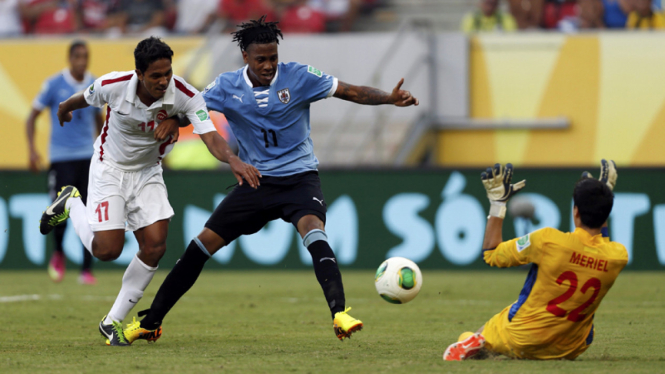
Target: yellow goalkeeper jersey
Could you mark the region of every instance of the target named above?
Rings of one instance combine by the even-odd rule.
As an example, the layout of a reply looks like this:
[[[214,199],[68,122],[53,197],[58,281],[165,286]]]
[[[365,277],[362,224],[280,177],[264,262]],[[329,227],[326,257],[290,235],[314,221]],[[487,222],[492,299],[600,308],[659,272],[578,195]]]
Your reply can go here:
[[[593,316],[601,302],[628,261],[628,255],[624,245],[607,240],[600,235],[592,236],[585,230],[578,228],[572,233],[566,233],[550,228],[544,228],[522,237],[503,242],[494,249],[483,252],[486,264],[498,267],[511,267],[526,264],[533,264],[517,301],[493,318],[488,324],[492,323],[486,337],[489,341],[496,340],[495,345],[505,345],[511,352],[500,352],[514,357],[537,359],[572,358],[582,353],[593,339]]]

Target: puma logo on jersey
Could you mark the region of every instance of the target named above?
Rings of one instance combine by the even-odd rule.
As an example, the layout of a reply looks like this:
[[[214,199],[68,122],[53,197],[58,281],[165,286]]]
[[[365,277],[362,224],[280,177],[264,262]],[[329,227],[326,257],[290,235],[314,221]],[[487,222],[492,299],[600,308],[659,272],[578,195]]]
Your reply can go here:
[[[234,94],[233,97],[235,99],[236,99],[242,103],[243,103],[242,96],[243,98],[244,94],[240,96],[240,97]]]
[[[313,201],[314,200],[320,203],[321,205],[322,207],[323,205],[323,200],[324,199],[320,200],[315,197],[313,197]]]

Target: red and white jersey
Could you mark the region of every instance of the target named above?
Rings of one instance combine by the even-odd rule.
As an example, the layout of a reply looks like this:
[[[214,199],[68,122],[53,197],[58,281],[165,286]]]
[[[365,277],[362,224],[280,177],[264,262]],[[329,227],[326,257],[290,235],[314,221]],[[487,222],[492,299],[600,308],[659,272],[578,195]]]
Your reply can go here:
[[[154,132],[161,122],[170,117],[179,114],[186,115],[193,125],[195,135],[216,131],[215,125],[211,122],[205,102],[201,94],[183,79],[173,75],[166,92],[164,96],[149,107],[142,103],[136,93],[139,81],[134,70],[125,72],[112,72],[97,79],[84,93],[85,100],[90,105],[100,108],[107,104],[106,120],[101,132],[94,145],[96,158],[123,171],[136,171],[160,163],[163,158],[173,147],[170,137],[165,141],[154,140]]]

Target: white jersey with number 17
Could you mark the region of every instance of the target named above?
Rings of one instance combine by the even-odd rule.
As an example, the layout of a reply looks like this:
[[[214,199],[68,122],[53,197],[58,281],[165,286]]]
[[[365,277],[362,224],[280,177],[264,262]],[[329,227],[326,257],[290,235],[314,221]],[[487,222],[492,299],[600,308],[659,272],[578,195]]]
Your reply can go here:
[[[210,119],[206,105],[200,93],[183,79],[174,75],[171,80],[164,96],[148,107],[141,102],[136,92],[139,81],[134,70],[125,72],[112,72],[97,79],[84,93],[85,100],[90,105],[101,108],[107,103],[106,119],[102,130],[94,145],[95,157],[115,168],[126,171],[137,171],[160,163],[163,158],[173,147],[170,138],[165,141],[154,140],[154,132],[162,121],[177,114],[186,115],[193,125],[195,134],[202,134],[217,131]]]

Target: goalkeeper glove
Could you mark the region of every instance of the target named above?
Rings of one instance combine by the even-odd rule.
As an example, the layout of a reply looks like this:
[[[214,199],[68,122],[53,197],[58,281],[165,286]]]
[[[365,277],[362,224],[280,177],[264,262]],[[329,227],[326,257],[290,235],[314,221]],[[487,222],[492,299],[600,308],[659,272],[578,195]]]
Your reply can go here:
[[[506,208],[506,203],[509,198],[525,187],[526,179],[514,184],[511,183],[513,172],[513,166],[509,163],[504,166],[498,163],[492,168],[487,168],[485,172],[481,173],[481,179],[487,192],[487,195],[490,202],[490,216],[501,218],[505,218]]]
[[[606,184],[613,192],[618,176],[615,162],[612,160],[608,161],[603,158],[601,161],[599,181]],[[594,178],[589,172],[586,171],[582,173],[582,179],[589,178]]]

